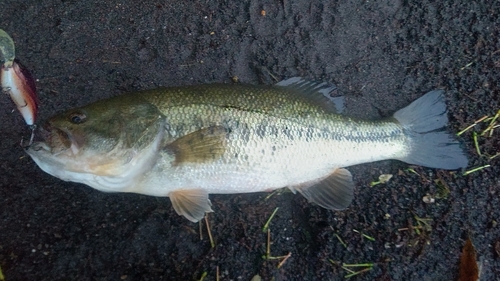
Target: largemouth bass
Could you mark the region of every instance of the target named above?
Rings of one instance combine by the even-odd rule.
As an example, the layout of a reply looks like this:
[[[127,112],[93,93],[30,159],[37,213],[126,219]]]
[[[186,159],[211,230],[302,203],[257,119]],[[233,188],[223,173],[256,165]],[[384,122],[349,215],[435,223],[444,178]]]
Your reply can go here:
[[[377,121],[357,120],[336,113],[334,105],[322,93],[328,86],[293,77],[275,86],[235,85],[216,84],[158,89],[126,94],[67,111],[49,119],[43,127],[44,142],[36,142],[26,150],[42,170],[63,180],[83,183],[101,191],[112,192],[131,192],[156,196],[169,196],[176,212],[194,222],[203,218],[206,212],[212,211],[209,197],[210,193],[243,193],[268,191],[286,187],[305,196],[308,200],[328,209],[337,210],[345,209],[352,202],[354,184],[347,166],[387,159],[396,159],[412,164],[443,169],[459,169],[467,166],[468,160],[455,138],[443,130],[448,121],[443,91],[439,90],[430,92],[394,114],[392,118]]]

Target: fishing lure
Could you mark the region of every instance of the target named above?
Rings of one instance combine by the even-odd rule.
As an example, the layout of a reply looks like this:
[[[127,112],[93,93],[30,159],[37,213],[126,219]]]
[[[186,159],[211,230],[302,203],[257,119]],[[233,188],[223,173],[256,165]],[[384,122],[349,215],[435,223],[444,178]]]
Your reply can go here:
[[[3,58],[4,62],[0,70],[0,76],[2,91],[10,95],[11,98],[27,124],[34,132],[36,116],[38,108],[38,102],[34,80],[29,71],[18,62],[15,58],[15,46],[12,39],[4,30],[0,29],[0,54]],[[33,131],[30,142],[31,145],[33,137]]]
[[[0,79],[1,79],[2,91],[9,94],[15,104],[22,115],[26,123],[31,126],[34,125],[38,107],[38,103],[35,84],[33,78],[27,69],[22,66],[15,58],[15,47],[12,38],[4,31],[0,29],[0,51],[3,57],[4,61],[0,71],[1,72]]]

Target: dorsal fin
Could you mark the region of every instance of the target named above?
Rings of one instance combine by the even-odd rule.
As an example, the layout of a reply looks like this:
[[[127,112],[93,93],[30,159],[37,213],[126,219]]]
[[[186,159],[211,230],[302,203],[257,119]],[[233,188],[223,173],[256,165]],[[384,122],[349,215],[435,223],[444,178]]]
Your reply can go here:
[[[332,113],[336,113],[341,114],[345,107],[345,99],[343,96],[335,97],[331,97],[330,94],[337,88],[335,85],[324,82],[317,82],[308,80],[301,77],[293,77],[279,82],[274,86],[284,87],[290,90],[302,98],[322,108],[326,111]]]

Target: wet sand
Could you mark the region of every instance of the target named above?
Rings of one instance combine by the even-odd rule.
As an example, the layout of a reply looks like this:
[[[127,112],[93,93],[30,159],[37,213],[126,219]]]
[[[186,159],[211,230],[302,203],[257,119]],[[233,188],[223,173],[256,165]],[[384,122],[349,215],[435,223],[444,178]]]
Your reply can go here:
[[[460,137],[470,158],[469,169],[488,164],[492,166],[464,176],[462,171],[445,171],[412,166],[396,161],[385,161],[350,167],[356,186],[354,202],[346,211],[332,212],[308,203],[303,197],[288,192],[266,197],[270,194],[211,195],[214,212],[208,215],[215,246],[211,248],[205,225],[200,226],[176,215],[168,199],[132,194],[114,194],[102,193],[80,184],[65,182],[42,172],[19,146],[20,140],[30,135],[8,96],[4,95],[0,100],[0,266],[7,280],[199,280],[206,271],[206,280],[216,280],[217,268],[220,280],[249,280],[258,273],[265,280],[343,280],[348,273],[340,264],[375,263],[372,269],[357,276],[352,280],[457,280],[459,257],[466,238],[471,236],[482,264],[482,280],[494,280],[500,276],[500,262],[494,247],[500,240],[500,157],[488,159],[500,150],[500,137],[497,129],[491,137],[479,137],[482,156],[477,155],[471,131],[482,132],[487,124],[482,123]],[[130,91],[160,87],[206,83],[233,83],[234,76],[242,83],[273,84],[279,80],[295,76],[334,83],[346,98],[347,114],[364,118],[385,118],[432,89],[445,89],[449,108],[450,130],[457,132],[485,115],[493,116],[499,110],[500,50],[500,1],[449,1],[439,4],[429,1],[356,1],[348,4],[338,1],[147,1],[50,1],[4,0],[0,12],[0,27],[8,32],[15,40],[17,56],[34,74],[40,97],[39,122],[60,111]],[[271,256],[291,255],[278,270],[279,260],[265,260],[267,235],[261,229],[277,206],[277,212],[270,225]],[[370,187],[380,174],[394,174],[390,182]],[[436,199],[430,204],[422,202],[425,195]]]

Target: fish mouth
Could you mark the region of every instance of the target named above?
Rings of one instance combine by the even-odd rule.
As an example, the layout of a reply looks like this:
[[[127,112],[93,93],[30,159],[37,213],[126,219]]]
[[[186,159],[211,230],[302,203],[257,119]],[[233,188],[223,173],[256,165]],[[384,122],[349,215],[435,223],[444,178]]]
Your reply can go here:
[[[31,149],[37,151],[44,150],[51,153],[55,156],[63,154],[68,156],[72,156],[77,155],[80,150],[80,146],[76,139],[74,135],[67,130],[60,128],[54,127],[48,121],[45,125],[39,128],[39,136],[44,140],[37,142],[33,143]]]

